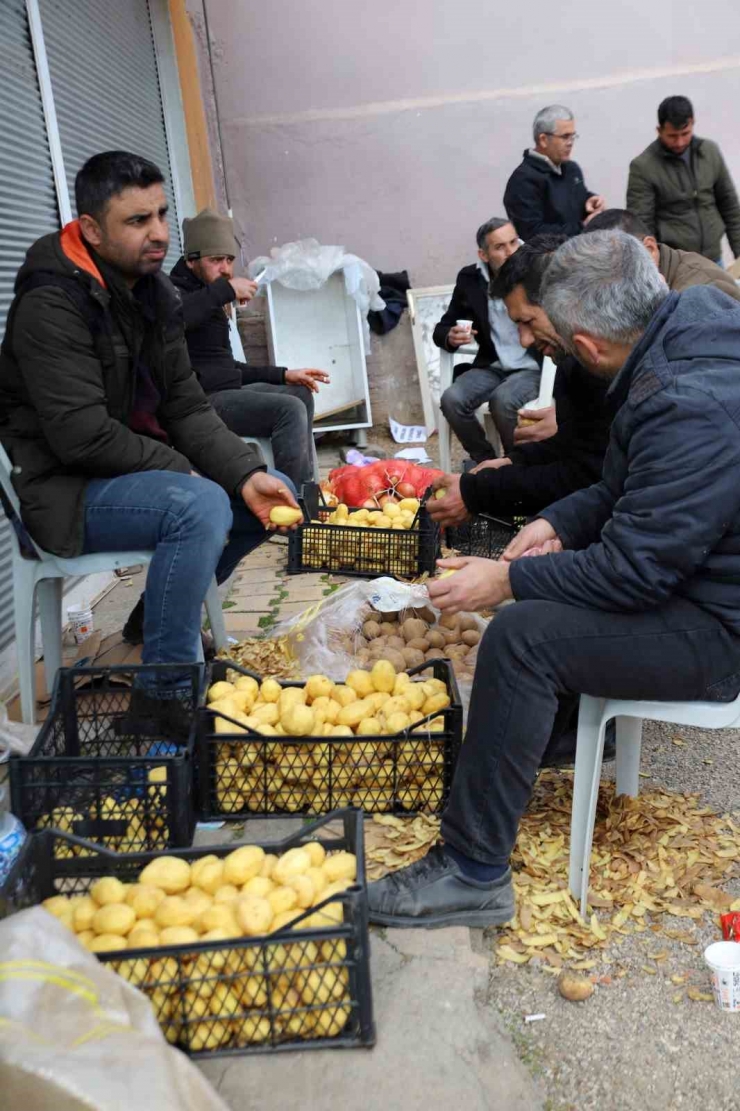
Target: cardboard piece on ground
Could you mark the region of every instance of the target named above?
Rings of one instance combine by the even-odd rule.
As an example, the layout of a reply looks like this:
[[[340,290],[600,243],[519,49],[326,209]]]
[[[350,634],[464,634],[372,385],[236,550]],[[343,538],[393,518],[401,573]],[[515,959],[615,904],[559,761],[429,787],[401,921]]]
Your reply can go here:
[[[123,667],[141,665],[141,645],[133,646],[124,641],[120,630],[104,638],[98,630],[77,647],[74,655],[65,652],[63,656],[63,666],[70,667],[75,665],[101,667]],[[42,722],[46,718],[51,700],[51,693],[47,691],[43,660],[39,660],[35,668],[37,700],[37,720]],[[9,718],[14,721],[21,721],[20,697],[17,695],[6,704]],[[79,690],[85,683],[85,679],[82,675],[75,687]],[[119,682],[126,685],[126,677],[122,675]]]

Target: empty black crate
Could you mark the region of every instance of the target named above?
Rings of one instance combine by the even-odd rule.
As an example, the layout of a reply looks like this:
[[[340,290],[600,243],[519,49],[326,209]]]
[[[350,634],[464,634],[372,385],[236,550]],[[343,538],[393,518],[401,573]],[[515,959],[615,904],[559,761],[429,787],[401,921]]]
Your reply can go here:
[[[525,518],[497,518],[487,515],[480,515],[460,526],[450,527],[446,530],[446,543],[449,548],[456,549],[460,554],[493,559],[500,559],[505,549],[525,523]]]
[[[342,905],[342,921],[328,926],[288,927],[269,935],[99,953],[97,958],[133,983],[149,997],[167,1041],[196,1057],[303,1048],[370,1046],[375,1042],[369,969],[369,949],[362,818],[360,811],[344,810],[312,824],[277,844],[263,844],[264,851],[278,854],[316,839],[329,851],[346,849],[357,857],[357,879],[351,887],[325,901]],[[27,908],[55,894],[84,895],[99,877],[112,875],[127,883],[135,882],[142,868],[162,854],[118,854],[46,829],[29,837],[0,894],[0,918]],[[209,854],[225,858],[237,845],[184,850],[176,855],[190,862]],[[302,920],[319,909],[321,904],[300,913]]]
[[[235,724],[233,733],[215,732],[215,714],[204,707],[198,713],[196,751],[196,777],[200,820],[242,820],[246,817],[283,817],[287,814],[315,815],[353,804],[368,813],[441,813],[448,798],[462,739],[462,707],[453,671],[447,660],[436,659],[408,671],[409,676],[429,672],[446,684],[451,706],[430,716],[444,718],[444,729],[439,732],[415,733],[410,730],[400,734],[297,737],[262,735]],[[259,678],[230,660],[215,660],[209,667],[207,687],[233,673]],[[283,687],[304,685],[287,681]]]
[[[159,671],[164,686],[174,673],[188,675],[189,685],[178,694],[187,714],[194,718],[204,677],[204,665],[161,665],[157,667],[79,668],[60,669],[55,684],[50,711],[28,756],[10,757],[11,808],[29,830],[47,825],[122,852],[143,851],[190,844],[193,834],[192,769],[193,729],[186,745],[176,744],[154,720],[132,720],[128,712],[133,690],[127,684],[144,672]]]
[[[346,576],[371,577],[386,575],[402,579],[410,579],[435,571],[435,561],[440,555],[440,530],[421,505],[413,528],[409,530],[328,524],[304,523],[289,534],[287,572],[291,574],[319,571],[328,571]],[[317,484],[304,484],[301,500],[311,521],[325,521],[334,509],[325,505]],[[349,508],[350,515],[360,512],[359,508]]]

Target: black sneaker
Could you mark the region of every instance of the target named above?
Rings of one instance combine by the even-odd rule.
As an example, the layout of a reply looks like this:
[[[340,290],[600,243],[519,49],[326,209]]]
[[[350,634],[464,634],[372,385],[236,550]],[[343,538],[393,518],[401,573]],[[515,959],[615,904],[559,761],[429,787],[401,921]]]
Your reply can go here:
[[[436,928],[456,925],[483,927],[505,924],[514,916],[515,902],[510,869],[499,879],[491,883],[481,883],[465,877],[458,865],[445,851],[443,846],[434,846],[423,859],[368,886],[369,919],[372,923],[401,928]]]
[[[144,598],[142,594],[134,608],[131,612],[124,626],[122,633],[124,641],[132,645],[138,645],[143,643],[144,602]]]
[[[564,732],[555,742],[550,742],[544,753],[540,767],[545,768],[556,768],[567,769],[575,767],[577,734],[575,729]],[[613,719],[606,725],[603,755],[603,762],[610,762],[616,759],[616,725]]]
[[[141,688],[133,688],[127,712],[114,721],[114,731],[118,737],[146,737],[159,738],[183,746],[188,742],[194,715],[190,705],[178,697],[164,697],[153,694]]]

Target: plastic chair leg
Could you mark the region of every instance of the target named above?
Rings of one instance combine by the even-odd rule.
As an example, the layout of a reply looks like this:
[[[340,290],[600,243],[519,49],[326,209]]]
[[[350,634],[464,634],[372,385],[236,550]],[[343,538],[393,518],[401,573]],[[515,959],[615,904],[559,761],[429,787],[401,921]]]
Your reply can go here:
[[[639,773],[641,753],[642,725],[642,719],[623,716],[617,716],[616,721],[616,793],[637,797],[639,790]]]
[[[34,724],[36,715],[35,670],[35,607],[36,565],[22,559],[14,559],[13,571],[14,585],[14,614],[18,673],[20,692],[22,721],[26,724]]]
[[[319,460],[315,440],[313,435],[311,435],[311,446],[313,469],[313,476],[316,483],[320,483],[320,477]]]
[[[586,914],[587,909],[589,878],[589,868],[603,751],[605,723],[603,716],[605,700],[582,695],[579,710],[570,840],[569,885],[572,894],[579,903],[582,916]]]
[[[215,578],[211,582],[205,600],[205,606],[216,650],[227,648],[228,640],[225,625],[222,605],[219,597],[217,584]]]
[[[445,473],[451,473],[451,453],[450,440],[451,438],[450,427],[440,410],[439,414],[438,435],[440,467]]]
[[[37,583],[37,598],[42,638],[44,662],[47,691],[51,694],[57,672],[62,665],[62,604],[63,582],[62,578],[44,578]]]

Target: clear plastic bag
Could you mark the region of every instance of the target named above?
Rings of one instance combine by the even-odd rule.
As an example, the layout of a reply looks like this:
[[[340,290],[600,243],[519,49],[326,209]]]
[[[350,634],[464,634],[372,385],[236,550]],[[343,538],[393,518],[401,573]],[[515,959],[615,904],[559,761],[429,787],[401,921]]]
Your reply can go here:
[[[10,720],[4,703],[0,702],[0,763],[6,761],[11,753],[16,753],[20,755],[27,755],[35,741],[39,726],[22,724]]]
[[[249,264],[248,271],[251,278],[261,278],[261,284],[277,281],[287,288],[303,291],[317,290],[324,285],[331,275],[339,271],[343,271],[346,292],[357,303],[363,323],[364,337],[369,347],[369,328],[367,322],[367,311],[380,311],[385,308],[385,303],[379,295],[379,280],[376,271],[366,262],[357,256],[347,253],[343,246],[320,245],[316,239],[308,238],[272,248],[270,256],[259,256]]]

